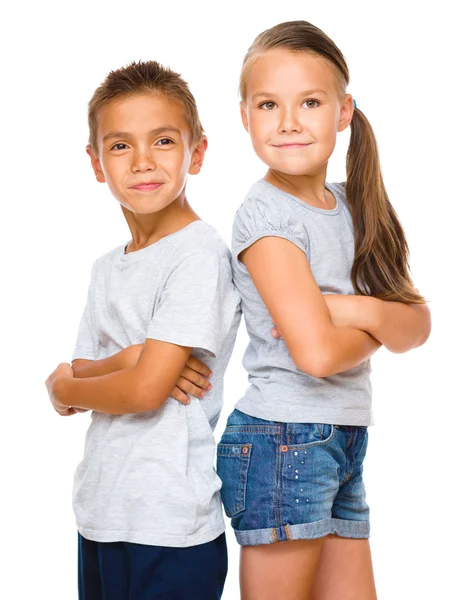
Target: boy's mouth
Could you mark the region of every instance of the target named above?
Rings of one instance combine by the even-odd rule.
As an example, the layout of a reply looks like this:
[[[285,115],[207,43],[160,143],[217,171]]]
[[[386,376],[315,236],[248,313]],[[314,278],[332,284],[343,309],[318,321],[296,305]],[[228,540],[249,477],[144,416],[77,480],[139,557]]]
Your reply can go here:
[[[138,191],[153,191],[157,189],[163,185],[163,183],[161,182],[149,182],[145,183],[141,183],[131,187],[131,189]]]

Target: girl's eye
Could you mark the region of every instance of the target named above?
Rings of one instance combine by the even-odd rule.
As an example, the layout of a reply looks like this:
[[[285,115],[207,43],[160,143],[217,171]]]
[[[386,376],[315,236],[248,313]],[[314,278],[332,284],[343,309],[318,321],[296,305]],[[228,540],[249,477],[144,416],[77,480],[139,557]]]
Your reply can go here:
[[[263,103],[258,107],[264,110],[271,110],[276,107],[276,105],[275,103],[271,101],[268,101]]]
[[[311,99],[309,99],[305,101],[302,106],[304,106],[307,108],[316,108],[318,105],[319,107],[319,102],[315,100]]]
[[[123,150],[129,147],[124,143],[118,143],[113,146],[112,146],[111,150]]]
[[[158,140],[157,145],[170,145],[174,143],[171,139],[167,138],[163,138],[163,139]]]

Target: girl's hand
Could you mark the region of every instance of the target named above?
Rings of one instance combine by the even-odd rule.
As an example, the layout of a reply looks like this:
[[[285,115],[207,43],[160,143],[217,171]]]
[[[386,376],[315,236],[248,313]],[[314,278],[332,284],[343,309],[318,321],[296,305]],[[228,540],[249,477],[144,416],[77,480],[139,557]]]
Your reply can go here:
[[[185,405],[190,404],[189,394],[200,399],[203,398],[206,392],[212,390],[212,384],[207,380],[212,374],[210,369],[203,363],[194,357],[190,356],[171,394],[174,399]]]
[[[75,410],[74,408],[65,405],[61,402],[57,383],[59,382],[60,378],[67,377],[73,377],[73,371],[71,367],[68,363],[60,363],[53,373],[50,374],[45,383],[47,388],[50,400],[55,410],[61,416],[70,416],[82,411],[79,409]]]

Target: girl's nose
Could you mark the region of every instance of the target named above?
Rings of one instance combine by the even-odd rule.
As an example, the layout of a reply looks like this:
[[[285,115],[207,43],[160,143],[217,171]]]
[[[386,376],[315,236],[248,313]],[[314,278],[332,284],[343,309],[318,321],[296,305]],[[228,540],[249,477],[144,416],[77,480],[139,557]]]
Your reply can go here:
[[[295,132],[299,132],[303,129],[296,110],[292,110],[286,109],[279,112],[280,113],[279,132],[282,133]]]

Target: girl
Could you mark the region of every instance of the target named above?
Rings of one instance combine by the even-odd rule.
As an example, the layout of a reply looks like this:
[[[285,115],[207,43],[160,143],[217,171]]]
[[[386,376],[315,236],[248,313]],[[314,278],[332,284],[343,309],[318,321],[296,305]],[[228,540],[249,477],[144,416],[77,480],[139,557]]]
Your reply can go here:
[[[245,57],[240,78],[241,116],[256,153],[268,167],[265,178],[254,184],[235,217],[232,246],[234,278],[242,298],[242,306],[250,339],[243,361],[251,384],[231,415],[218,448],[218,472],[223,482],[222,499],[241,547],[241,591],[243,600],[373,600],[376,596],[369,545],[369,514],[361,472],[367,445],[367,427],[372,424],[369,357],[382,345],[397,353],[422,345],[430,333],[429,311],[409,277],[407,244],[402,228],[384,189],[373,130],[346,90],[350,75],[342,53],[322,31],[305,21],[282,23],[258,35]],[[337,133],[351,125],[346,184],[325,184],[327,165],[335,145]],[[282,337],[271,335],[272,319]]]

